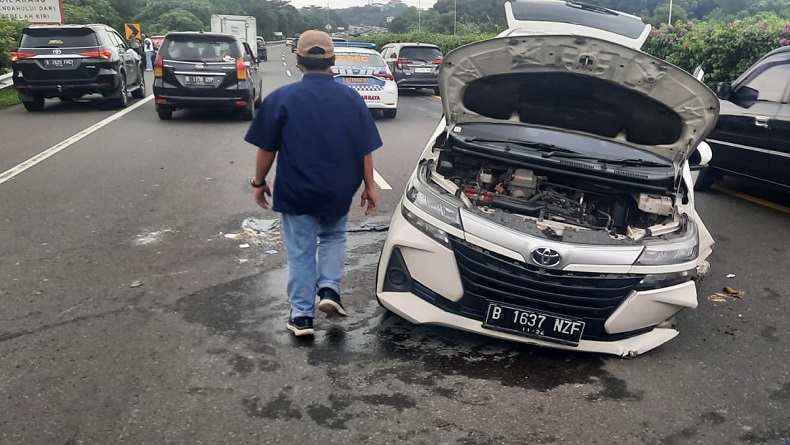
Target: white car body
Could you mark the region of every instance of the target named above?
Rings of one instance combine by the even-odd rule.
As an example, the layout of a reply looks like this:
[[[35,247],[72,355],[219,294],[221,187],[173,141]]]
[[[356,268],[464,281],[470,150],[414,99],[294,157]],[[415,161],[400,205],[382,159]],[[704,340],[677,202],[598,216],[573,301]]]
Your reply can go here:
[[[687,73],[628,45],[581,35],[519,35],[512,29],[508,36],[467,45],[446,55],[439,78],[445,115],[424,150],[393,218],[379,263],[376,292],[381,305],[411,322],[441,325],[498,338],[553,348],[631,356],[646,352],[677,336],[672,317],[681,310],[698,306],[694,278],[706,271],[713,240],[694,208],[693,180],[687,160],[716,122],[719,101],[710,90]]]
[[[398,102],[398,89],[393,76],[380,54],[373,49],[351,46],[347,47],[335,46],[336,65],[331,69],[336,81],[344,84],[357,91],[365,102],[368,108],[383,110],[385,117],[394,118],[397,112]]]

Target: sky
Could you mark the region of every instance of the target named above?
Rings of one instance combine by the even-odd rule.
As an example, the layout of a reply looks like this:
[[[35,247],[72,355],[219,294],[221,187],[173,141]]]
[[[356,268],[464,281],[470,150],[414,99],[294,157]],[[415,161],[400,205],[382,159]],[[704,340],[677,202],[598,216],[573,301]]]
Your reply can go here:
[[[289,0],[293,6],[299,8],[314,5],[324,7],[328,4],[330,9],[333,8],[339,9],[357,6],[364,6],[368,4],[368,0]],[[433,6],[436,0],[403,0],[403,2],[409,6],[418,7],[422,9],[428,9]],[[386,0],[378,0],[379,3],[386,3]],[[372,4],[378,1],[376,0],[370,0]]]

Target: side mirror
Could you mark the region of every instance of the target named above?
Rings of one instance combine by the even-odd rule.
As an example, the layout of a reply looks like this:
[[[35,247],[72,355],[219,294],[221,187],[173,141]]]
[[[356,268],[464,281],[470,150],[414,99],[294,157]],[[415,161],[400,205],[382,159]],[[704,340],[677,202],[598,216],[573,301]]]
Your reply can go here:
[[[759,95],[759,91],[753,88],[745,86],[741,86],[734,90],[730,91],[728,98],[731,102],[743,108],[749,108],[755,104],[758,100]]]
[[[718,97],[723,100],[728,100],[732,92],[732,87],[731,83],[727,82],[721,82],[717,84],[716,93]]]
[[[132,49],[136,50],[140,48],[140,44],[137,42],[133,41],[129,43],[129,47]]]

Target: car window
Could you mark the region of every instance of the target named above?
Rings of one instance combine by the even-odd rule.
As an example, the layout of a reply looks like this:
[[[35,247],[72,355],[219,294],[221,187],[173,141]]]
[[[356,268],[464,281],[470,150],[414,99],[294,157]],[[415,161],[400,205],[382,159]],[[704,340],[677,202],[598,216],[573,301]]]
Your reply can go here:
[[[20,47],[31,48],[47,48],[70,47],[94,47],[98,45],[97,36],[93,30],[86,28],[74,28],[70,29],[60,28],[46,28],[40,29],[30,28],[23,31]]]
[[[749,87],[758,91],[758,101],[778,102],[782,101],[787,84],[787,80],[790,79],[790,64],[784,63],[771,66],[761,72],[744,84]]]
[[[109,32],[108,34],[112,43],[112,45],[116,47],[125,46],[124,42],[123,41],[120,37],[120,36],[112,32]]]
[[[430,62],[434,60],[439,59],[442,57],[441,51],[437,48],[429,47],[403,47],[400,53],[400,57],[406,59],[426,62]]]
[[[160,48],[160,53],[163,58],[171,60],[214,62],[223,61],[227,58],[236,59],[242,55],[240,48],[236,41],[232,39],[203,37],[197,38],[190,36],[173,36],[165,39]]]
[[[367,67],[381,67],[386,65],[380,55],[372,53],[363,53],[341,52],[343,53],[336,52],[336,59],[335,66],[344,66]]]

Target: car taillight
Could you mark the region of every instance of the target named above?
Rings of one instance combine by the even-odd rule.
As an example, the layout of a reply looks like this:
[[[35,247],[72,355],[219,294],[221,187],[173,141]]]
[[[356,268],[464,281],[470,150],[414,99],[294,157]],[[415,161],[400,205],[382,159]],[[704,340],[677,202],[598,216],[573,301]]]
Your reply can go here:
[[[36,54],[34,53],[20,52],[11,52],[10,55],[10,60],[11,62],[15,62],[22,59],[36,56]]]
[[[376,73],[378,74],[374,74],[375,77],[387,80],[394,80],[394,76],[390,73]]]
[[[247,80],[247,70],[244,61],[245,60],[241,57],[240,57],[236,59],[237,80]]]
[[[433,59],[432,64],[438,65],[441,65],[443,61],[443,59],[439,58],[434,60]]]
[[[398,70],[402,70],[403,68],[403,64],[409,64],[413,62],[409,59],[399,58],[396,62],[396,67]]]
[[[107,60],[111,58],[113,53],[109,50],[99,50],[97,51],[90,51],[82,52],[78,53],[79,55],[87,57],[95,57]]]
[[[153,66],[154,72],[154,77],[159,78],[161,78],[163,74],[163,59],[161,55],[157,54],[155,58]]]

